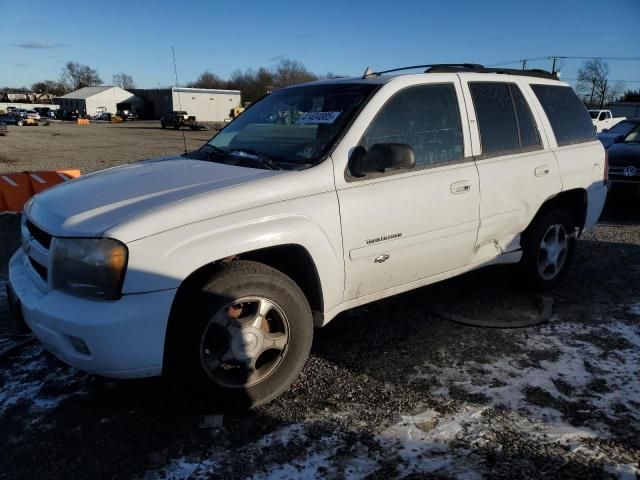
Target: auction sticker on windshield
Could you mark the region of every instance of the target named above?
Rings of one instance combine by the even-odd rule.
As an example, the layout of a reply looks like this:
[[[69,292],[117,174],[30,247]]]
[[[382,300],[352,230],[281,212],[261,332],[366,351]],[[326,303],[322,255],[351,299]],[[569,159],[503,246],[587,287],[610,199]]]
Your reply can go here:
[[[299,116],[296,120],[295,124],[326,124],[333,123],[337,119],[341,112],[321,112],[306,112]]]

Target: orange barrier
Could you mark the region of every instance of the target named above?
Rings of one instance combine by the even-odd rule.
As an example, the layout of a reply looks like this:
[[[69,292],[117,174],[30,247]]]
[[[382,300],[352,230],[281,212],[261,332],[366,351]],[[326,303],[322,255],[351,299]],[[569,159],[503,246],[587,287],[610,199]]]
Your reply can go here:
[[[28,201],[31,196],[57,184],[80,176],[80,170],[62,170],[58,171],[48,171],[26,172],[0,174],[0,211],[21,212],[25,203]]]
[[[7,174],[0,174],[0,193],[4,200],[6,206],[6,210],[17,212],[22,211],[24,204],[34,193],[31,184],[29,175],[26,173],[9,173]]]
[[[79,118],[77,120],[77,124],[80,125],[89,125],[90,123],[91,122],[87,119],[83,119]]]
[[[80,170],[61,170],[59,171],[37,171],[29,173],[32,188],[35,194],[36,194],[52,186],[80,176]]]

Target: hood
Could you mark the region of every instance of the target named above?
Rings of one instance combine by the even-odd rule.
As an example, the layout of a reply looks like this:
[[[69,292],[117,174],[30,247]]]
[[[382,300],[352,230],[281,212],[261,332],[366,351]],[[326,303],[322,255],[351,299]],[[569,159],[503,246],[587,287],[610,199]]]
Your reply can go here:
[[[620,135],[621,134],[611,133],[610,133],[606,132],[608,133],[601,133],[597,134],[597,137],[601,142],[605,148],[613,144],[616,137]]]
[[[609,165],[622,166],[640,166],[640,143],[617,143],[612,145],[607,149]]]
[[[146,161],[93,173],[54,187],[35,196],[27,208],[27,215],[34,223],[54,236],[99,236],[108,229],[144,213],[206,193],[281,174],[287,172],[242,167],[177,157],[168,157],[158,160]]]

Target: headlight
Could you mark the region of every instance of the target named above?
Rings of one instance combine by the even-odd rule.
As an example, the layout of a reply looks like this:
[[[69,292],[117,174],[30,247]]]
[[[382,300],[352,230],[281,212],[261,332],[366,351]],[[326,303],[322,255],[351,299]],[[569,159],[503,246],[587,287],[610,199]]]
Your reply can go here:
[[[125,245],[116,240],[106,238],[96,239],[55,238],[52,243],[52,252],[51,275],[52,287],[75,295],[110,300],[118,299],[121,295],[121,289],[127,262],[128,251]]]

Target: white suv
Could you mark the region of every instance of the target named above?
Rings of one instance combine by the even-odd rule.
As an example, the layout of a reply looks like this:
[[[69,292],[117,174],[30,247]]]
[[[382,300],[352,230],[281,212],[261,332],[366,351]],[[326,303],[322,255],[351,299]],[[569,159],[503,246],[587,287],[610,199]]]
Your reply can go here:
[[[22,247],[10,260],[11,303],[48,350],[66,362],[88,372],[119,378],[170,374],[201,391],[252,406],[269,401],[288,388],[302,368],[310,350],[314,326],[323,326],[344,310],[493,264],[519,263],[525,279],[537,287],[549,288],[559,281],[569,266],[577,235],[597,221],[606,198],[605,153],[582,103],[568,85],[541,71],[494,70],[467,64],[426,66],[426,73],[399,75],[367,72],[362,78],[322,81],[277,90],[254,104],[197,151],[176,157],[147,161],[90,174],[37,195],[26,207],[22,225]]]

